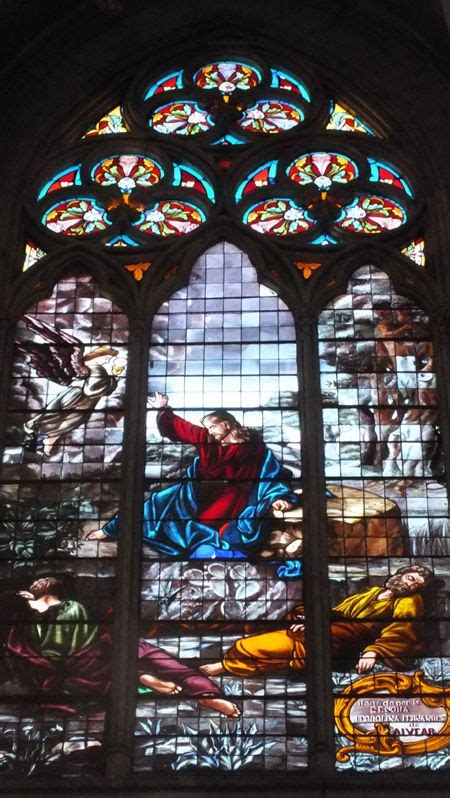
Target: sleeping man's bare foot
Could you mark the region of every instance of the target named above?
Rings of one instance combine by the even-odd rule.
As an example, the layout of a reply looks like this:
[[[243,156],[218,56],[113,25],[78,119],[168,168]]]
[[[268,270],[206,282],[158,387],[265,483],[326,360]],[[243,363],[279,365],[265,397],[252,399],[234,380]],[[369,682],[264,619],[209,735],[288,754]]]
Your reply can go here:
[[[143,685],[152,689],[160,693],[171,695],[175,695],[181,692],[182,688],[174,682],[162,680],[150,674],[142,674],[139,678],[139,680]]]
[[[99,530],[93,530],[87,534],[87,535],[85,539],[88,540],[103,540],[108,539],[108,536],[104,533],[102,529],[97,529]]]
[[[200,705],[208,707],[230,717],[240,718],[241,712],[235,704],[225,699],[219,698],[199,698],[198,702]]]
[[[217,676],[226,672],[221,662],[216,663],[212,663],[204,665],[200,667],[200,671],[209,677],[213,676]]]

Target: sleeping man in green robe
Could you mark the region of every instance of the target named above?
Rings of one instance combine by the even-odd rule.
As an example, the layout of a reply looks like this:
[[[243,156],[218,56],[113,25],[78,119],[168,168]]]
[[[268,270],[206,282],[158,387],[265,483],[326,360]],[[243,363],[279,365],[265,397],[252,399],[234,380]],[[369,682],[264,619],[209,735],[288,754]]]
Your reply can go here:
[[[17,624],[10,629],[5,649],[8,667],[14,677],[41,696],[45,696],[45,705],[76,712],[66,704],[69,696],[100,698],[108,694],[111,687],[111,664],[112,642],[110,631],[90,621],[85,606],[74,599],[66,598],[63,581],[59,577],[47,576],[33,582],[27,590],[18,593],[36,614],[35,623]],[[161,648],[145,641],[138,641],[138,675],[140,684],[158,693],[175,696],[180,693],[184,698],[197,700],[199,704],[231,717],[240,717],[240,712],[237,706],[226,698],[218,686],[205,675],[174,658]]]

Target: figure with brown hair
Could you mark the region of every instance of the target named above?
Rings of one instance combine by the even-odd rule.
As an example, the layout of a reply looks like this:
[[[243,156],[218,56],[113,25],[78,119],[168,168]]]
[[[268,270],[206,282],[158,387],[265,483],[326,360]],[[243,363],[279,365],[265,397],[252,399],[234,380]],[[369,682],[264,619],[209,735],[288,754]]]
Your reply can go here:
[[[333,609],[331,629],[332,657],[337,666],[357,661],[353,668],[360,674],[370,672],[378,660],[395,669],[404,670],[411,667],[412,660],[423,652],[424,644],[422,624],[418,622],[423,616],[423,600],[420,593],[434,578],[432,572],[423,565],[410,565],[399,569],[381,585],[347,597]],[[296,607],[290,616],[294,623],[287,629],[280,629],[239,639],[224,655],[222,661],[202,666],[201,671],[207,676],[217,676],[223,673],[249,677],[281,673],[300,673],[305,669],[306,656],[304,614],[303,607]]]
[[[197,456],[180,482],[162,490],[151,493],[144,505],[143,538],[152,548],[164,555],[186,555],[192,558],[237,557],[241,558],[260,550],[268,533],[274,510],[286,512],[299,504],[299,498],[292,489],[290,472],[284,468],[264,442],[259,432],[240,424],[232,414],[220,408],[204,416],[200,425],[193,424],[174,413],[165,394],[157,392],[149,400],[150,406],[158,410],[157,422],[160,433],[172,441],[191,444],[197,449]],[[117,538],[119,517],[117,515],[101,529],[89,533],[88,539],[104,540]]]
[[[33,582],[28,589],[18,593],[36,614],[35,623],[17,624],[10,629],[5,648],[6,660],[12,675],[26,686],[45,698],[46,704],[70,710],[70,696],[100,698],[108,694],[111,687],[111,669],[112,639],[108,629],[90,621],[88,613],[83,604],[66,596],[63,580],[59,577],[45,576]],[[176,696],[196,700],[200,704],[230,717],[239,717],[241,713],[235,704],[227,699],[219,687],[204,674],[178,660],[159,647],[141,639],[137,650],[139,684],[158,694]]]

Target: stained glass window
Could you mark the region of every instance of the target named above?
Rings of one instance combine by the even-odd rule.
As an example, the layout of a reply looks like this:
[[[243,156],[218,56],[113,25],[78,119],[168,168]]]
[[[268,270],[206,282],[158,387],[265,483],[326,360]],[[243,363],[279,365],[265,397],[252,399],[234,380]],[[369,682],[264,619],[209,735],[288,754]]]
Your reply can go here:
[[[210,181],[197,169],[190,165],[182,164],[174,164],[174,170],[173,185],[194,189],[194,190],[206,195],[213,203],[215,199],[215,194],[214,189]]]
[[[200,87],[206,89],[211,89],[218,88],[221,93],[225,95],[229,95],[237,89],[246,91],[257,86],[261,79],[261,75],[258,71],[246,64],[230,62],[218,62],[202,67],[196,74],[194,78],[196,84]]]
[[[89,771],[102,772],[105,714],[111,683],[113,592],[115,569],[115,543],[99,553],[98,544],[87,538],[115,508],[120,484],[124,378],[127,360],[127,321],[118,308],[101,294],[90,276],[67,276],[58,282],[51,296],[28,308],[19,321],[6,420],[6,438],[2,458],[1,484],[2,642],[3,646],[0,721],[2,744],[10,774],[41,775],[47,771],[77,775],[81,756]]]
[[[50,230],[55,233],[70,236],[82,236],[102,231],[106,229],[111,223],[108,218],[105,209],[98,204],[94,198],[78,197],[77,198],[61,202],[54,205],[46,212],[42,218],[42,223]]]
[[[164,92],[171,91],[183,88],[183,83],[182,79],[183,73],[181,69],[161,78],[149,87],[143,99],[145,99]]]
[[[133,155],[121,155],[110,157],[102,161],[93,168],[92,173],[93,180],[101,185],[117,185],[121,192],[125,193],[129,193],[138,186],[149,186],[157,184],[163,175],[163,171],[160,165],[154,161],[143,156]]]
[[[271,87],[289,91],[300,94],[307,102],[311,102],[311,97],[310,93],[304,84],[299,79],[287,74],[283,71],[276,69],[272,69],[272,78]]]
[[[370,179],[375,182],[380,182],[395,186],[404,190],[411,198],[413,195],[411,189],[405,179],[393,168],[380,161],[369,158],[371,175]]]
[[[426,262],[425,249],[425,242],[423,238],[419,238],[414,240],[409,244],[401,250],[403,254],[409,258],[415,263],[419,266],[424,267]]]
[[[350,111],[337,102],[331,102],[330,117],[326,127],[329,130],[363,133],[371,135],[375,135],[369,127]]]
[[[296,246],[333,249],[351,244],[355,234],[397,241],[396,251],[404,251],[412,238],[403,238],[401,229],[411,222],[418,211],[412,182],[391,158],[383,158],[364,117],[331,100],[303,76],[252,60],[220,59],[200,66],[179,68],[142,82],[135,98],[114,108],[84,135],[84,150],[43,176],[36,189],[39,213],[37,222],[51,233],[109,249],[116,263],[125,267],[127,254],[134,248],[146,249],[146,260],[155,260],[151,251],[158,242],[170,244],[173,235],[195,235],[212,219],[212,205],[225,203],[224,213],[258,234],[269,234],[282,245],[296,235]],[[299,125],[320,140],[320,147],[306,152],[291,150],[292,135]],[[251,155],[258,141],[276,136],[283,148],[269,160],[256,161]],[[56,245],[55,237],[42,234],[37,246],[41,251],[50,253]],[[116,146],[108,152],[96,140],[99,135],[112,134]],[[199,156],[199,149],[210,148],[216,167]],[[170,139],[181,148],[177,154],[163,149]],[[136,149],[134,136],[148,138],[148,146]],[[226,187],[217,195],[222,178],[217,169],[227,172]],[[369,134],[363,151],[358,148],[359,133]],[[235,211],[228,206],[232,196],[238,207]],[[332,108],[328,123],[324,124],[325,111]],[[247,153],[241,167],[240,152]]]
[[[260,100],[253,106],[247,109],[243,115],[242,119],[238,120],[238,125],[246,131],[254,133],[275,134],[281,131],[286,131],[298,125],[303,119],[302,111],[289,103],[272,100]]]
[[[99,245],[126,247],[145,246],[144,239],[136,241],[134,236],[140,233],[162,237],[189,233],[206,222],[207,212],[203,202],[201,207],[189,200],[191,194],[203,197],[207,204],[214,202],[215,196],[213,185],[203,171],[188,163],[168,163],[166,168],[151,155],[126,151],[98,159],[95,155],[97,149],[86,151],[87,162],[94,161],[90,168],[81,164],[52,176],[40,191],[37,198],[42,209],[41,224],[53,234],[82,239],[93,236]],[[159,197],[156,203],[151,201],[154,196]],[[81,195],[83,189],[91,195]],[[172,193],[181,195],[170,198]],[[181,190],[174,193],[174,187]],[[58,203],[53,201],[58,196]],[[183,189],[190,190],[188,194]]]
[[[251,207],[244,216],[244,223],[259,233],[282,236],[289,235],[294,235],[307,231],[310,227],[314,225],[314,221],[305,210],[295,204],[295,202],[289,199],[280,198],[259,203]]]
[[[152,116],[149,122],[156,132],[168,135],[174,134],[178,136],[193,136],[207,131],[214,125],[211,116],[206,112],[202,110],[196,102],[190,101],[183,101],[185,102],[172,103],[159,107]]]
[[[221,53],[137,75],[116,102],[84,121],[74,148],[47,162],[30,185],[11,313],[17,320],[2,462],[3,659],[0,664],[0,769],[28,775],[121,772],[125,783],[133,757],[136,777],[168,785],[185,770],[236,771],[269,780],[307,767],[327,750],[327,736],[315,715],[321,679],[334,686],[336,769],[350,772],[447,767],[450,702],[445,691],[450,672],[445,615],[448,563],[448,521],[432,327],[419,299],[435,297],[432,269],[426,268],[419,190],[368,111],[334,101],[313,70],[299,73],[251,54]],[[313,597],[328,589],[331,609],[332,673],[328,673],[316,644],[328,630],[326,618],[318,618]],[[115,639],[115,690],[111,690],[113,617],[122,625]],[[134,582],[140,567],[140,607]],[[398,287],[408,273],[408,291]]]
[[[62,188],[70,187],[74,185],[81,185],[80,169],[81,165],[80,164],[70,167],[55,175],[47,182],[41,190],[37,199],[41,199],[49,193]]]
[[[23,264],[23,271],[25,271],[32,267],[36,263],[47,254],[46,252],[34,244],[32,241],[28,241],[25,247],[25,256]]]
[[[121,106],[117,106],[100,118],[99,121],[84,134],[83,138],[102,135],[107,135],[119,133],[126,133],[128,129],[123,117],[123,110]]]
[[[236,201],[239,201],[246,194],[258,188],[274,184],[276,183],[277,161],[271,161],[254,170],[241,182],[236,191]]]
[[[400,172],[370,158],[355,159],[341,152],[325,151],[317,151],[299,155],[286,167],[281,159],[264,163],[249,173],[238,183],[235,195],[236,202],[245,208],[242,219],[244,223],[259,233],[282,236],[287,236],[308,233],[303,237],[304,245],[337,245],[345,242],[347,233],[356,233],[366,235],[385,234],[407,224],[413,192]],[[247,196],[259,189],[286,184],[285,174],[296,187],[289,187],[294,197],[273,197],[272,191],[258,192],[265,198],[256,204],[249,204],[253,197]],[[378,191],[383,192],[386,183],[393,188],[394,197],[371,193],[373,182],[379,182]],[[319,224],[323,232],[317,236]],[[360,192],[363,185],[368,193]]]
[[[136,763],[138,770],[166,769],[176,771],[185,767],[294,769],[306,766],[305,681],[286,680],[286,666],[250,660],[246,647],[258,639],[247,635],[274,627],[264,625],[269,618],[283,626],[285,617],[302,598],[299,557],[302,551],[300,496],[300,444],[297,402],[298,381],[293,316],[273,291],[260,284],[247,257],[232,244],[221,244],[207,251],[195,264],[187,287],[177,292],[159,309],[153,321],[150,357],[146,479],[149,492],[145,505],[140,656],[140,669],[150,656],[160,681],[137,702]],[[291,651],[292,668],[301,670],[305,664]],[[168,688],[172,681],[182,688],[179,696]],[[171,409],[159,398],[168,395]],[[282,580],[290,568],[294,578]],[[114,534],[112,523],[105,531]]]
[[[317,152],[302,156],[292,163],[288,169],[287,174],[294,181],[302,185],[306,185],[312,183],[317,186],[320,190],[329,190],[333,182],[346,183],[357,178],[358,172],[356,164],[344,156],[335,153]]]
[[[144,212],[140,219],[134,223],[138,229],[147,234],[151,234],[160,236],[179,235],[190,232],[195,229],[206,220],[202,210],[190,203],[175,201],[169,201],[158,203]]]
[[[413,302],[397,294],[386,274],[369,265],[354,272],[346,294],[337,297],[321,314],[319,326],[327,487],[330,599],[333,607],[331,633],[336,716],[337,768],[372,771],[408,767],[441,767],[447,760],[447,723],[445,687],[449,668],[442,614],[449,562],[447,501],[437,405],[436,382],[429,319]]]
[[[351,232],[375,234],[395,229],[406,221],[406,213],[402,206],[386,197],[372,195],[361,195],[354,198],[352,203],[344,208],[337,220],[337,224]]]

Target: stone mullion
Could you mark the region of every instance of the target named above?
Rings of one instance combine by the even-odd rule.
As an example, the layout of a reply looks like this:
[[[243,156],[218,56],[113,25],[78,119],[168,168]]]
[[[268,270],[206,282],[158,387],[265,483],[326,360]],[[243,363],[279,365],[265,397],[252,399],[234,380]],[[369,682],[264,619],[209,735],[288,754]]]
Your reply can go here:
[[[334,768],[334,745],[333,730],[334,724],[331,679],[330,620],[329,602],[328,571],[327,529],[323,434],[320,395],[320,377],[317,334],[317,318],[309,315],[299,321],[298,336],[300,383],[300,411],[302,442],[302,471],[304,542],[304,587],[306,626],[306,667],[309,764],[312,772],[324,775]]]
[[[10,318],[0,319],[0,361],[1,367],[0,390],[0,441],[3,442],[4,433],[8,403],[8,390],[11,377],[11,359],[14,342],[15,326],[15,322],[12,322]]]
[[[150,328],[146,322],[139,322],[131,325],[128,357],[121,489],[120,494],[120,532],[117,551],[113,638],[112,686],[106,735],[106,777],[116,786],[129,778],[133,769],[134,751],[134,733],[137,681],[137,653],[139,613],[142,510],[145,464],[147,373]]]
[[[436,180],[433,190],[426,198],[427,212],[424,219],[424,230],[426,265],[424,271],[433,274],[440,291],[448,295],[450,280],[450,270],[447,265],[449,260],[450,246],[450,231],[449,227],[450,211],[450,189]]]
[[[448,266],[450,258],[450,234],[449,229],[450,197],[448,187],[437,182],[433,193],[429,196],[427,201],[428,211],[425,221],[425,247],[426,263],[425,270],[431,269],[439,286],[435,300],[435,307],[428,311],[431,319],[433,335],[433,343],[435,354],[435,366],[439,404],[439,419],[446,470],[447,490],[450,497],[450,292],[449,288],[450,270]]]
[[[433,334],[433,340],[434,350],[436,354],[435,365],[439,406],[439,423],[442,439],[442,445],[446,472],[447,492],[450,497],[450,301],[446,310],[440,308],[441,314],[432,314]]]

